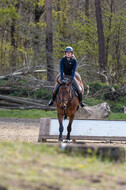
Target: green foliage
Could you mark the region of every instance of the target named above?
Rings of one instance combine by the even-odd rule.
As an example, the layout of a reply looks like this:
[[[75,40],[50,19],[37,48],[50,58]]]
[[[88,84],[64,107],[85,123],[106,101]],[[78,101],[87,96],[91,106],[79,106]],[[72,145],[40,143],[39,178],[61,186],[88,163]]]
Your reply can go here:
[[[122,97],[119,97],[114,101],[107,100],[107,101],[110,106],[112,112],[116,113],[120,113],[121,108],[124,106],[126,106],[126,96]]]
[[[72,46],[78,61],[78,70],[82,77],[90,86],[90,95],[94,97],[94,103],[103,101],[108,101],[112,98],[109,92],[109,86],[106,84],[102,84],[97,81],[99,77],[98,73],[99,67],[98,59],[99,54],[98,47],[98,37],[94,2],[89,2],[89,18],[85,13],[85,3],[74,0],[72,2],[67,0],[52,1],[53,13],[53,54],[56,71],[58,71],[59,60],[64,54],[64,48],[68,45]],[[45,7],[45,0],[26,0],[22,2],[17,0],[0,0],[0,24],[1,28],[0,37],[0,73],[3,75],[11,72],[14,65],[14,70],[17,70],[23,67],[28,67],[41,66],[42,68],[46,68],[46,26],[45,11],[41,16],[39,22],[35,23],[35,8],[38,7],[38,11]],[[107,72],[111,74],[113,86],[116,90],[120,88],[119,84],[126,82],[126,60],[125,49],[126,27],[125,29],[126,12],[125,1],[113,1],[113,5],[112,10],[110,5],[112,1],[101,1],[102,9],[102,15],[104,27],[105,43],[105,48],[108,49]],[[13,95],[27,96],[41,98],[49,99],[52,95],[43,89],[33,93],[28,89],[23,89],[19,89],[19,92],[12,92]],[[112,105],[112,110],[119,111],[122,104],[117,102],[118,106]],[[15,44],[12,48],[12,41],[15,40]],[[14,31],[13,38],[12,36],[12,27]],[[46,80],[45,75],[42,80]],[[27,56],[27,62],[25,61]],[[15,61],[15,66],[13,62],[13,61]]]
[[[18,88],[20,89],[14,89],[16,90],[12,89],[14,90],[10,92],[10,95],[13,96],[26,97],[28,97],[29,93],[27,89],[23,88]]]
[[[0,8],[0,23],[2,23],[5,24],[3,23],[10,21],[11,23],[13,18],[14,19],[18,20],[20,18],[15,7],[11,4],[8,6]]]
[[[102,99],[90,98],[83,98],[83,99],[86,103],[88,106],[92,106],[102,103],[104,101]]]
[[[125,101],[126,98],[124,97],[120,97],[122,98],[117,98],[117,100],[113,101],[100,99],[94,98],[83,98],[83,99],[86,103],[88,106],[92,106],[105,102],[107,102],[110,107],[110,108],[113,114],[114,112],[115,114],[115,120],[116,118],[116,112],[117,114],[117,119],[118,117],[118,113],[119,115],[119,116],[124,115],[125,115],[125,116],[121,116],[125,118],[126,117],[126,114],[121,114],[120,111],[123,105],[124,107],[126,104],[126,99]]]
[[[99,91],[103,91],[105,89],[109,89],[109,88],[108,84],[99,82],[100,81],[95,81],[97,82],[89,82],[90,93],[91,95],[97,93]],[[102,94],[101,93],[101,95],[102,95]]]
[[[126,120],[126,114],[120,113],[115,113],[111,112],[109,117],[105,119],[112,120]]]
[[[39,89],[34,92],[29,88],[30,89],[23,87],[25,88],[18,88],[18,85],[14,85],[16,86],[13,86],[13,90],[11,90],[9,95],[14,96],[24,97],[28,97],[40,99],[47,100],[51,99],[52,95],[52,92],[48,90],[45,88]],[[23,85],[24,83],[24,81],[22,81]],[[21,83],[21,81],[19,82]]]
[[[43,88],[44,89],[41,89],[37,90],[36,95],[36,96],[39,100],[40,98],[48,100],[51,98],[52,94],[52,92],[48,90]]]

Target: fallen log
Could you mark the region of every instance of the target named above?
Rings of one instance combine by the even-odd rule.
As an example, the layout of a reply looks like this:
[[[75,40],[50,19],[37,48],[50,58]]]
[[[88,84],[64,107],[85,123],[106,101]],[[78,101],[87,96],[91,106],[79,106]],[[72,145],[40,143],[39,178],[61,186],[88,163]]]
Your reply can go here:
[[[23,107],[19,107],[19,109],[29,110],[30,109],[38,109],[48,111],[55,111],[56,109],[56,107],[52,107],[44,106],[40,107],[36,106],[21,106]]]
[[[28,105],[32,105],[33,107],[33,105],[42,107],[42,105],[38,103],[33,102],[21,99],[13,97],[0,95],[0,99],[3,100],[5,100],[10,102],[19,103],[17,104],[21,103],[20,104]]]
[[[35,99],[22,97],[17,97],[16,95],[16,99],[29,101],[32,102],[42,104],[43,102],[43,100],[41,99]],[[13,96],[8,96],[11,97],[13,98]]]
[[[20,104],[10,102],[4,101],[0,101],[0,106],[19,106]]]
[[[0,107],[6,109],[25,109],[23,110],[27,109],[25,110],[30,109],[39,109],[47,111],[50,111],[48,110],[52,111],[56,110],[56,107],[49,107],[45,105],[43,105],[41,104],[42,100],[38,100],[23,98],[18,97],[6,96],[0,95]]]
[[[7,91],[12,89],[12,87],[0,87],[0,91]]]
[[[36,109],[48,111],[55,111],[56,109],[56,107],[52,107],[44,106],[41,107],[37,106],[23,106],[19,105],[21,106],[17,106],[13,105],[15,106],[0,106],[1,109],[5,109],[9,110],[7,109],[12,110],[16,110],[14,109],[18,110],[16,109],[23,110]]]

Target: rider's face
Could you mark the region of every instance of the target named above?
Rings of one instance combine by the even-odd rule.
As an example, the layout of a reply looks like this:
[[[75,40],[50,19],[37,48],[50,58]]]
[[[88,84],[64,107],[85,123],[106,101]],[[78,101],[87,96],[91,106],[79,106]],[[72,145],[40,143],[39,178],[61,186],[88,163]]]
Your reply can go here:
[[[72,52],[71,51],[67,51],[66,54],[66,55],[69,59],[72,55]]]

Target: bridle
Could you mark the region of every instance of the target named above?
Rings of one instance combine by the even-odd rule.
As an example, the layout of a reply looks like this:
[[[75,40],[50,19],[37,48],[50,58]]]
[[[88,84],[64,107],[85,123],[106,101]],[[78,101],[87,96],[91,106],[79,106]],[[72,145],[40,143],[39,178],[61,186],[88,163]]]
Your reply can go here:
[[[72,95],[72,99],[70,95],[71,89],[71,87],[69,86],[64,85],[60,87],[62,88],[61,89],[65,88],[69,88],[69,93],[68,91],[69,95],[68,98],[65,98],[61,99],[60,94],[60,89],[58,93],[59,101],[60,103],[63,102],[67,101],[68,103],[67,105],[66,103],[66,109],[70,106],[74,96],[73,97],[73,92]],[[62,93],[62,97],[63,95],[63,91],[61,91]],[[69,101],[70,97],[71,98],[70,103]]]

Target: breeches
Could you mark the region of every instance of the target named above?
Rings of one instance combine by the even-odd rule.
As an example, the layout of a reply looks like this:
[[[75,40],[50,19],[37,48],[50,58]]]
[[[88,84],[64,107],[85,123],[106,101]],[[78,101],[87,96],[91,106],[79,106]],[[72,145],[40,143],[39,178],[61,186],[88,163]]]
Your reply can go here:
[[[76,89],[78,93],[82,93],[82,89],[78,83],[75,77],[74,78],[72,82],[73,85]]]

